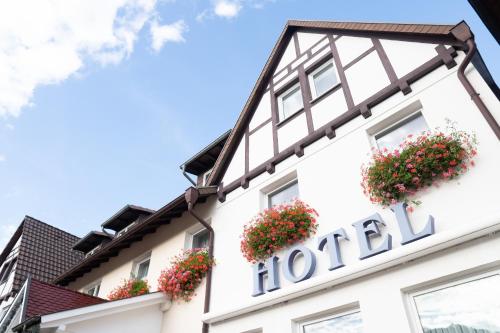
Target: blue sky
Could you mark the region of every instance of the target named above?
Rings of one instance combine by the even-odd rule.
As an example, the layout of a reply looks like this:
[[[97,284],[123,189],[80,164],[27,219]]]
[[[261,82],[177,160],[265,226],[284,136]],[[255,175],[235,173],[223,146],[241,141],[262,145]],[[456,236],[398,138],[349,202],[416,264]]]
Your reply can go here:
[[[499,47],[466,0],[377,1],[289,0],[144,0],[74,1],[70,7],[61,4],[58,10],[47,9],[46,1],[22,0],[0,6],[0,33],[0,72],[4,78],[0,80],[0,243],[4,241],[26,214],[81,236],[91,229],[99,228],[100,224],[127,203],[158,209],[190,186],[178,170],[180,164],[233,125],[287,19],[318,19],[322,20],[454,24],[465,18],[474,31],[479,48],[494,77],[500,79]],[[26,6],[36,7],[28,15],[23,11]]]

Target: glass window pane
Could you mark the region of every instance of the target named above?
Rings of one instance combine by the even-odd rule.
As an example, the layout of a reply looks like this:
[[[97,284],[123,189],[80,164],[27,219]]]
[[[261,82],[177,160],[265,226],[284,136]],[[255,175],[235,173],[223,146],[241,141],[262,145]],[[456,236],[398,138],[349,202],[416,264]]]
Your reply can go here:
[[[299,194],[298,187],[298,182],[294,182],[294,183],[289,185],[278,191],[269,195],[269,203],[270,207],[281,204],[290,202],[297,198],[298,198]]]
[[[205,230],[199,232],[194,235],[193,234],[192,248],[208,248],[209,234],[208,230],[205,229]]]
[[[150,262],[149,258],[147,261],[141,262],[138,266],[137,270],[137,274],[136,278],[139,279],[143,279],[147,276]]]
[[[281,98],[282,108],[282,112],[283,120],[287,118],[299,110],[303,107],[302,95],[301,94],[300,86],[296,86],[291,90],[283,95]]]
[[[424,333],[444,333],[467,332],[496,333],[500,332],[500,275],[496,275],[434,291],[414,297],[421,325]]]
[[[334,68],[332,63],[330,63],[325,67],[318,72],[313,75],[313,80],[315,88],[316,93],[316,97],[323,94],[338,83]]]
[[[360,312],[354,313],[321,321],[315,323],[309,324],[303,326],[303,333],[362,333],[362,321]]]
[[[416,117],[412,118],[408,121],[403,121],[400,125],[388,130],[388,131],[376,136],[378,148],[382,150],[386,148],[390,151],[392,151],[399,148],[399,144],[401,144],[409,134],[418,135],[429,129],[422,115],[420,114]]]

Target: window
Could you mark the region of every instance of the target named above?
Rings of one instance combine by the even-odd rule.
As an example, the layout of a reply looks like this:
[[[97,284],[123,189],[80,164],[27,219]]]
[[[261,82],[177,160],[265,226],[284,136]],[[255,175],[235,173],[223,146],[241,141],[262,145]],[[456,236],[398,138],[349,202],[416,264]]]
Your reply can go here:
[[[295,113],[303,108],[303,103],[301,91],[299,82],[292,87],[280,95],[278,97],[279,120],[282,121],[286,119]]]
[[[346,313],[338,315],[332,317],[324,318],[310,322],[302,324],[300,328],[300,333],[363,333],[361,315],[359,311],[354,312]]]
[[[309,80],[311,88],[312,97],[315,98],[321,96],[333,87],[339,83],[335,70],[334,63],[330,60],[312,72],[309,76]]]
[[[192,235],[192,248],[206,248],[208,247],[209,237],[209,233],[207,229],[204,229]]]
[[[421,329],[420,332],[429,333],[479,332],[486,333],[495,333],[500,332],[500,293],[500,274],[478,277],[457,283],[439,287],[412,295],[413,305]]]
[[[100,281],[98,282],[96,282],[88,286],[84,289],[84,293],[88,294],[89,295],[97,297],[99,293],[100,287]]]
[[[15,263],[17,259],[18,258],[14,258],[14,259],[4,264],[1,271],[0,272],[0,284],[1,284],[5,283],[8,279]]]
[[[386,149],[392,151],[398,148],[400,144],[404,141],[406,137],[410,134],[418,135],[425,131],[429,129],[421,113],[418,113],[404,119],[398,123],[391,127],[375,135],[375,138],[378,148],[382,150]]]
[[[271,192],[268,196],[268,208],[278,205],[290,202],[295,199],[299,197],[299,192],[297,179],[276,190],[277,191]]]
[[[141,280],[146,278],[148,273],[150,262],[150,253],[147,253],[149,254],[143,256],[135,261],[132,273],[132,276],[137,279]]]

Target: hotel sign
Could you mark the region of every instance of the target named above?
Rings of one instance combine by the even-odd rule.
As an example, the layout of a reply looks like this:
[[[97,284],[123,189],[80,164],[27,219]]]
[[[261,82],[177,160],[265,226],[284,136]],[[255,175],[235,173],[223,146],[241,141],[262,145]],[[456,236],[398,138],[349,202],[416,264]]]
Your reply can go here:
[[[392,249],[392,237],[390,234],[386,235],[379,247],[373,248],[371,242],[371,237],[381,235],[379,226],[385,224],[380,215],[376,213],[368,217],[352,224],[356,233],[360,254],[359,259],[362,260],[388,251]],[[316,254],[310,249],[302,245],[298,245],[289,249],[286,253],[283,259],[282,271],[286,279],[294,283],[309,279],[313,275],[316,268]],[[282,288],[280,287],[278,265],[279,258],[276,256],[272,256],[263,263],[258,263],[253,266],[253,297]],[[390,207],[393,212],[394,212],[402,239],[401,244],[404,245],[434,234],[434,221],[433,217],[429,215],[426,225],[421,231],[415,233],[410,223],[406,209],[407,205],[404,203],[399,203]],[[317,250],[327,253],[330,261],[329,270],[334,270],[344,266],[339,245],[340,240],[350,240],[344,228],[341,228],[317,238]],[[304,266],[301,272],[296,272],[293,265],[296,257],[300,255],[304,258]],[[264,286],[264,278],[267,274],[267,286]]]

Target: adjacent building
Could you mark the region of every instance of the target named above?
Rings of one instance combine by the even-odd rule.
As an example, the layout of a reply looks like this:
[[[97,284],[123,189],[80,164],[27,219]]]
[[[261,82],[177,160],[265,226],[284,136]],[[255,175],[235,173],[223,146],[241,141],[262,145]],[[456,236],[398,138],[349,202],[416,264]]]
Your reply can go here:
[[[40,282],[50,282],[58,276],[81,261],[83,257],[81,252],[72,250],[73,245],[78,241],[78,237],[29,216],[26,216],[18,227],[0,255],[0,330],[11,321],[6,315],[10,308],[12,303],[29,277]]]
[[[172,302],[164,294],[156,293],[39,316],[35,322],[26,317],[15,329],[20,332],[38,329],[42,332],[201,332],[226,333],[293,332],[300,333],[353,332],[392,332],[403,333],[500,332],[500,300],[500,211],[497,204],[500,185],[500,93],[477,50],[472,33],[465,22],[452,25],[391,24],[311,21],[288,21],[234,127],[181,166],[183,173],[198,177],[186,191],[156,211],[129,205],[101,225],[103,230],[90,233],[74,245],[74,249],[85,252],[85,258],[53,280],[62,287],[104,298],[124,279],[131,277],[146,279],[154,291],[161,272],[181,249],[207,246],[214,249],[216,263],[210,279],[205,279],[191,303]],[[373,148],[392,149],[409,135],[446,127],[450,122],[476,136],[479,143],[475,166],[456,181],[447,181],[418,193],[415,198],[423,203],[409,215],[401,204],[390,209],[371,203],[362,192],[360,168],[368,159]],[[268,260],[252,265],[239,252],[244,225],[260,212],[298,197],[319,212],[317,236],[277,252]]]

